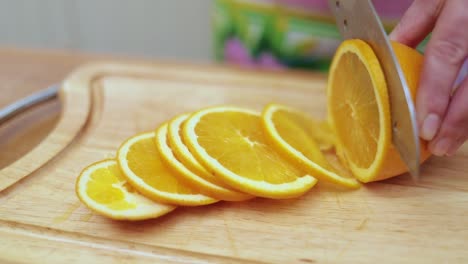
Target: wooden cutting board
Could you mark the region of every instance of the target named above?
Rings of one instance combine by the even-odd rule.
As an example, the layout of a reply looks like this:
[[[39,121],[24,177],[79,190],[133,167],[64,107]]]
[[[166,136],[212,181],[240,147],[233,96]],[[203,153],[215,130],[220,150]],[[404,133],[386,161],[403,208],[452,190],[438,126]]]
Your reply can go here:
[[[385,181],[369,184],[358,190],[349,192],[315,188],[298,199],[278,201],[262,199],[236,203],[226,202],[195,208],[180,208],[162,218],[140,222],[117,222],[94,214],[78,201],[74,191],[76,177],[85,166],[100,159],[113,157],[119,145],[127,138],[136,133],[156,128],[160,123],[177,114],[219,104],[231,104],[259,109],[271,101],[288,104],[305,110],[318,117],[324,117],[326,109],[325,100],[326,79],[322,75],[307,74],[263,73],[197,66],[104,63],[81,66],[64,81],[60,95],[61,114],[56,126],[39,145],[0,171],[0,262],[31,262],[52,263],[75,262],[86,263],[97,262],[126,263],[135,261],[153,263],[241,263],[256,262],[279,263],[381,263],[460,263],[468,262],[468,150],[466,146],[453,158],[432,158],[422,167],[422,180],[415,185],[407,174]],[[21,145],[21,141],[10,143]]]

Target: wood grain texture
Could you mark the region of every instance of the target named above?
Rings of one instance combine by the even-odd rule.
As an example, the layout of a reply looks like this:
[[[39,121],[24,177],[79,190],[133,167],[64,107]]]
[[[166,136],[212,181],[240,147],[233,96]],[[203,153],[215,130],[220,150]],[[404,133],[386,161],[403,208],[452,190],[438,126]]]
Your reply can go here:
[[[244,262],[253,261],[273,263],[349,262],[370,263],[462,263],[468,261],[465,244],[468,239],[468,149],[465,145],[454,158],[432,158],[423,166],[421,183],[415,184],[405,175],[386,181],[369,184],[356,191],[339,192],[325,188],[316,188],[298,199],[279,201],[260,199],[238,203],[221,202],[213,205],[195,208],[180,208],[162,218],[138,223],[116,222],[92,213],[79,202],[74,192],[74,183],[79,172],[90,163],[103,158],[113,157],[119,145],[128,137],[136,133],[152,129],[176,114],[218,104],[232,104],[259,109],[272,100],[301,108],[319,117],[325,115],[325,78],[317,75],[274,73],[255,73],[211,67],[158,64],[110,64],[84,65],[66,79],[62,95],[63,113],[54,131],[36,150],[48,156],[48,141],[64,149],[58,156],[30,173],[27,177],[0,193],[0,261],[28,262],[30,256],[44,256],[49,248],[55,249],[50,255],[50,261],[78,255],[63,253],[76,248],[77,254],[82,252],[87,260],[113,262],[128,253],[130,260],[165,262],[162,256],[176,263],[193,262]],[[10,168],[12,174],[23,173],[41,160],[25,161],[26,169],[16,168],[14,163],[0,171],[0,184],[4,179],[3,171]],[[15,247],[30,248],[30,254],[19,254]],[[73,132],[73,140],[69,145],[65,143]],[[145,252],[157,252],[149,257]]]

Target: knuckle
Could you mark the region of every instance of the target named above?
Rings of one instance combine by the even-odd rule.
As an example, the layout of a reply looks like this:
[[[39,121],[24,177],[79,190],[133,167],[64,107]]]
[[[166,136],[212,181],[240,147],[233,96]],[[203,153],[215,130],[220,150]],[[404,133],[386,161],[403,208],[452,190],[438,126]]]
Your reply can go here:
[[[438,89],[436,90],[427,92],[425,97],[424,100],[426,102],[429,112],[434,112],[440,114],[444,114],[446,110],[450,100],[449,95],[443,93],[442,89]]]
[[[461,111],[459,112],[454,112],[450,117],[448,120],[449,123],[452,124],[452,125],[454,129],[463,130],[467,130],[468,128],[468,112],[465,112]]]
[[[441,129],[441,134],[443,134],[452,138],[459,140],[463,139],[468,136],[468,112],[450,112],[446,117],[443,123],[443,125]]]
[[[454,140],[456,140],[462,137],[462,133],[459,132],[461,132],[460,129],[457,129],[457,125],[453,123],[449,122],[443,122],[443,123],[438,134],[438,137],[441,138],[450,138]]]
[[[466,55],[466,49],[467,44],[463,39],[455,37],[450,38],[446,38],[434,41],[431,46],[428,50],[427,55],[449,64],[450,65],[457,65],[461,63],[464,59]]]
[[[424,0],[417,0],[421,6],[425,6],[427,11],[427,14],[424,14],[432,17],[430,18],[434,18],[434,19],[438,17],[444,5],[445,0],[434,0],[430,1]]]

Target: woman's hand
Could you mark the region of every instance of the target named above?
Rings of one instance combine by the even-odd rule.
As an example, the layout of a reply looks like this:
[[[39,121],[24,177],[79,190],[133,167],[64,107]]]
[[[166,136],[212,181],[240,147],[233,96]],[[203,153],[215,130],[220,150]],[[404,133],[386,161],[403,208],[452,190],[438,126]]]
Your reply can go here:
[[[465,75],[463,80],[455,81],[468,55],[468,0],[415,0],[406,12],[399,23],[389,37],[393,40],[413,47],[420,43],[432,30],[432,34],[425,51],[425,56],[416,103],[418,122],[421,138],[430,141],[429,148],[433,154],[440,156],[445,155],[453,155],[458,148],[468,139],[468,79]],[[468,67],[468,61],[464,66]]]

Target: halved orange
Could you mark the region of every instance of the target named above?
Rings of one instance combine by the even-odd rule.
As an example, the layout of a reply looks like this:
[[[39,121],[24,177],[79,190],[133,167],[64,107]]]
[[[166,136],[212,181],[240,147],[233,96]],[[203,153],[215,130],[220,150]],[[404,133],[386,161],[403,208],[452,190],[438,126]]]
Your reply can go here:
[[[339,47],[333,59],[330,70],[328,88],[328,114],[330,123],[336,137],[336,149],[341,161],[349,166],[353,174],[362,182],[366,182],[384,179],[407,171],[392,143],[391,119],[387,84],[380,64],[373,50],[366,42],[356,39],[351,39],[343,42]],[[416,91],[423,57],[415,50],[398,43],[392,44],[414,98]],[[430,155],[423,142],[422,161]]]
[[[370,46],[362,40],[346,40],[339,47],[336,53],[330,69],[328,89],[328,107],[330,123],[336,134],[336,144],[337,152],[341,160],[349,165],[350,169],[357,178],[363,181],[374,177],[380,172],[387,155],[391,142],[390,108],[386,81],[378,60]]]

